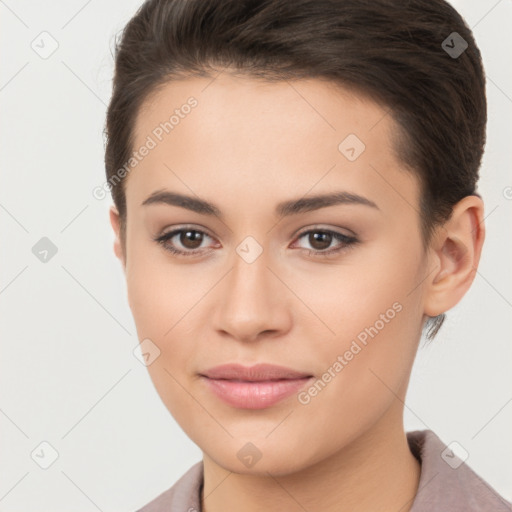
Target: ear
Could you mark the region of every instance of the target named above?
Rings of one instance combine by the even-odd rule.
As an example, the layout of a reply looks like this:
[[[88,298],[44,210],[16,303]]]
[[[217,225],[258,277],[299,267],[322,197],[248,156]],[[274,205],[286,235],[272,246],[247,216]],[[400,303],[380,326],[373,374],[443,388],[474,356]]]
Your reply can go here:
[[[485,230],[483,214],[483,200],[475,194],[464,198],[455,205],[451,218],[435,232],[431,245],[431,263],[429,268],[436,269],[429,278],[425,291],[426,295],[424,305],[426,315],[433,317],[445,312],[455,306],[463,297],[471,285],[476,274],[485,237]]]
[[[110,218],[110,222],[114,231],[115,237],[113,246],[115,255],[121,262],[123,267],[123,271],[125,271],[126,262],[121,241],[120,230],[120,217],[116,208],[113,204],[109,209]]]

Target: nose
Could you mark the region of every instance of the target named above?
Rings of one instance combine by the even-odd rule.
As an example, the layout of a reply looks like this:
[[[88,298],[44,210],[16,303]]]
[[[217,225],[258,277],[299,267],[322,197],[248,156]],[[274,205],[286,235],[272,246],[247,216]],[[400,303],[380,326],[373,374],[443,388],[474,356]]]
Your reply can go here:
[[[249,262],[237,254],[234,255],[232,267],[217,290],[214,323],[216,330],[237,340],[245,342],[255,341],[263,338],[280,336],[291,328],[292,318],[291,309],[291,294],[283,283],[276,275],[276,269],[269,269],[269,263],[265,250],[255,261]]]

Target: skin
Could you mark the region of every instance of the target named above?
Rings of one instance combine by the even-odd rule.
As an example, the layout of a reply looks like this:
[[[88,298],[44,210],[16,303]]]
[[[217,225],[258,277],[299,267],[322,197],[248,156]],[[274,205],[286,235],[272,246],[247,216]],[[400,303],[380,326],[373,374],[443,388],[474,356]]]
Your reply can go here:
[[[149,133],[192,95],[199,103],[129,174],[126,184],[127,212],[126,241],[120,238],[120,218],[114,206],[109,214],[116,237],[113,248],[125,271],[129,301],[140,340],[151,339],[162,353],[147,369],[162,400],[184,431],[203,451],[205,512],[242,509],[249,512],[259,510],[386,511],[409,510],[418,488],[421,467],[409,450],[403,426],[403,403],[424,320],[456,305],[470,287],[477,268],[484,239],[483,202],[476,196],[466,197],[456,205],[451,219],[437,230],[427,251],[422,245],[419,211],[420,188],[416,177],[401,164],[394,152],[391,136],[397,128],[385,110],[366,98],[319,79],[269,83],[224,71],[216,78],[191,78],[170,83],[146,101],[135,126],[135,148],[143,144]],[[308,404],[301,404],[295,395],[263,410],[238,409],[222,402],[208,390],[197,373],[220,364],[236,362],[249,366],[261,362],[283,365],[321,377],[360,334],[398,301],[402,309]],[[335,191],[348,191],[373,201],[379,208],[356,204],[340,204],[281,218],[273,211],[279,202]],[[216,204],[223,216],[206,215],[168,204],[141,205],[155,191],[164,189],[197,197]],[[207,234],[194,246],[176,235],[169,244],[186,251],[199,246],[200,256],[175,256],[153,239],[186,223]],[[333,238],[324,245],[301,233],[316,228],[356,236],[360,242],[326,258],[318,256],[324,246],[330,249],[344,245]],[[340,142],[353,132],[367,147],[353,163],[337,149]],[[236,253],[237,246],[250,234],[264,252],[250,265]],[[261,452],[261,459],[248,469],[236,454],[249,441]]]

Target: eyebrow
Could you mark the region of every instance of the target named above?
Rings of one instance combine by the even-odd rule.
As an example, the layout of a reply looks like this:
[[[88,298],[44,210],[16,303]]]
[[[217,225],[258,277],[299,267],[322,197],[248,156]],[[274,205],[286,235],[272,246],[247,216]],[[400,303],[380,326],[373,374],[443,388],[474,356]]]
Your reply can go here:
[[[308,212],[335,205],[350,204],[358,204],[374,208],[380,210],[376,203],[360,195],[344,191],[340,191],[331,193],[299,198],[282,202],[277,205],[275,211],[276,215],[283,217]],[[145,206],[153,204],[165,204],[184,208],[200,214],[223,217],[220,209],[212,203],[199,198],[165,190],[157,190],[151,194],[148,198],[143,201],[142,205]]]

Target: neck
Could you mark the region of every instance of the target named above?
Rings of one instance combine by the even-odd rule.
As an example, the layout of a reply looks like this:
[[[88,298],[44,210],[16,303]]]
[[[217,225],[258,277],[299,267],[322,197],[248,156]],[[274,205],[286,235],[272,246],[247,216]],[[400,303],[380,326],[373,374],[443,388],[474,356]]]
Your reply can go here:
[[[205,454],[203,458],[204,472],[204,484],[202,497],[202,512],[219,512],[227,510],[243,510],[247,512],[265,511],[270,512],[286,509],[290,511],[319,510],[326,512],[368,512],[378,510],[382,512],[409,512],[417,491],[420,474],[420,464],[410,451],[402,422],[402,409],[396,406],[394,411],[390,410],[381,420],[347,446],[321,462],[290,474],[279,477],[232,473],[219,466]]]

